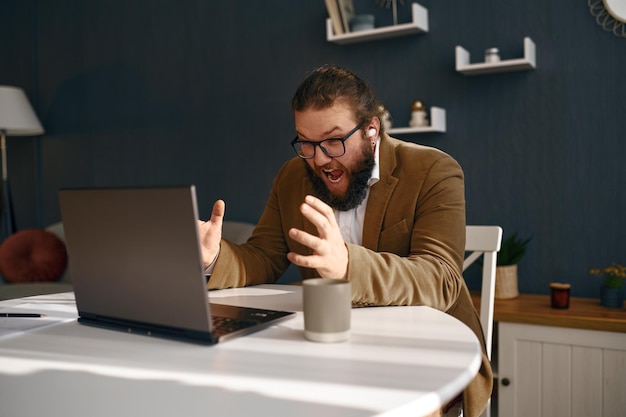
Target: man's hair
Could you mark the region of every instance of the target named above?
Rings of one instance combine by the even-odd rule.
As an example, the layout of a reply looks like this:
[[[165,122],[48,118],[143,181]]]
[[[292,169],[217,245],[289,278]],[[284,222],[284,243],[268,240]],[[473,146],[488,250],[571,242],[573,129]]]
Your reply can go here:
[[[350,105],[354,117],[358,123],[367,122],[375,116],[382,120],[382,105],[366,82],[350,71],[331,65],[325,65],[313,70],[301,84],[296,91],[292,100],[292,111],[303,111],[310,108],[315,109],[323,109],[330,106],[337,100],[344,100]],[[379,130],[383,131],[382,122]]]

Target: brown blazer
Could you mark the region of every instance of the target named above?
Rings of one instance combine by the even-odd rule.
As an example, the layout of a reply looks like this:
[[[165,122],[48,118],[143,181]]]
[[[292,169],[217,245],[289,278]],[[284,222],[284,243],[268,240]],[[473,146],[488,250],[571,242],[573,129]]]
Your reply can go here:
[[[463,172],[458,163],[448,155],[436,149],[400,141],[383,134],[381,138],[379,158],[380,180],[371,187],[365,215],[362,246],[347,244],[349,255],[348,278],[352,283],[354,304],[358,306],[381,305],[427,305],[445,312],[459,319],[473,330],[484,347],[484,339],[478,316],[473,306],[470,295],[462,276],[462,266],[465,243],[465,204]],[[235,245],[222,240],[221,251],[208,284],[209,288],[223,288],[275,282],[289,265],[286,255],[289,251],[305,254],[312,252],[288,237],[287,232],[292,226],[317,235],[314,225],[304,219],[299,210],[305,195],[314,193],[302,160],[296,157],[286,162],[276,177],[264,211],[251,238],[244,245]],[[480,415],[490,397],[493,383],[491,367],[483,348],[483,359],[480,371],[463,393],[464,416],[471,417]],[[317,276],[315,270],[300,268],[304,279]]]

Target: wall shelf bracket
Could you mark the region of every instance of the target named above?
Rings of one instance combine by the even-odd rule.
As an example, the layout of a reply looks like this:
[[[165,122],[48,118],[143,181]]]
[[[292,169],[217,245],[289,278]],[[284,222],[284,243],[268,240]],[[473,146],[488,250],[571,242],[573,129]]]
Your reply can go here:
[[[430,115],[431,123],[429,126],[411,127],[398,127],[389,129],[386,133],[391,134],[407,134],[418,133],[441,132],[446,132],[446,113],[445,109],[438,107],[433,106],[430,110]]]
[[[470,64],[470,53],[461,46],[456,46],[456,71],[466,75],[475,75],[493,73],[527,70],[531,70],[536,68],[536,47],[534,42],[528,37],[524,37],[524,57],[519,59],[504,60],[497,62],[485,62]]]
[[[417,3],[412,3],[412,22],[402,24],[380,27],[372,29],[336,35],[334,33],[331,19],[327,17],[326,24],[326,29],[327,41],[339,44],[347,44],[382,39],[402,36],[419,33],[428,32],[428,10]]]

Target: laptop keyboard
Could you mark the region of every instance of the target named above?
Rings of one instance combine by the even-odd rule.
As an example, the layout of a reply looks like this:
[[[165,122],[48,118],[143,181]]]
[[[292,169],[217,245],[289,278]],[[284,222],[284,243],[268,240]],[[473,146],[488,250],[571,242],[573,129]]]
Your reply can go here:
[[[231,333],[243,329],[250,327],[258,323],[257,321],[252,320],[240,319],[225,317],[220,317],[212,316],[212,331],[214,335],[218,337],[221,335]]]

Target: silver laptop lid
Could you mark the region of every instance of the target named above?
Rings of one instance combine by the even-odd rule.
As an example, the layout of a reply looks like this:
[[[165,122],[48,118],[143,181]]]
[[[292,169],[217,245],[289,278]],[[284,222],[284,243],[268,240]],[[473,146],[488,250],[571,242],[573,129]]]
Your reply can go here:
[[[66,189],[58,191],[68,254],[70,273],[72,277],[79,315],[127,320],[201,332],[210,332],[210,314],[197,230],[197,206],[194,186],[151,188]]]

